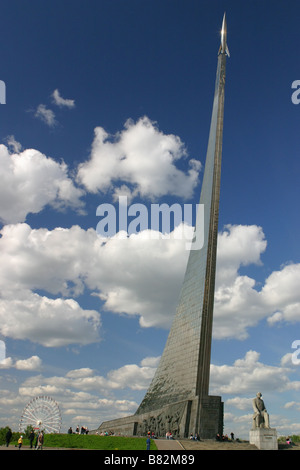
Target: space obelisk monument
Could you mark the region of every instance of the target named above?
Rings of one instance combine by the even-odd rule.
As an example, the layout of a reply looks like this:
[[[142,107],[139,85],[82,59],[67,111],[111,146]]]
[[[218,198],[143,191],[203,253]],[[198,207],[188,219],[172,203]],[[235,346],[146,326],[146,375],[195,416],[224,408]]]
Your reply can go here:
[[[200,438],[214,438],[217,433],[223,434],[223,404],[220,396],[209,396],[209,383],[215,283],[219,207],[223,127],[226,58],[229,54],[227,43],[227,32],[226,17],[224,13],[221,34],[221,44],[219,49],[211,123],[200,200],[200,205],[204,210],[204,242],[197,245],[198,228],[197,220],[186,270],[176,312],[165,347],[155,374],[142,402],[134,415],[102,423],[97,431],[108,430],[126,435],[145,435],[149,430],[159,436],[165,436],[166,432],[172,432],[173,436],[182,437],[198,434]]]

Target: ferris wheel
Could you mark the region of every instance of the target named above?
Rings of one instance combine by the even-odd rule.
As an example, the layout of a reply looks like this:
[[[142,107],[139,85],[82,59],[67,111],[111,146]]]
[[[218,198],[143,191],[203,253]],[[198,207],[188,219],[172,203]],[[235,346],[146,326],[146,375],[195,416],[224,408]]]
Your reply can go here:
[[[20,432],[24,432],[29,425],[35,430],[42,430],[46,433],[59,433],[61,428],[61,415],[59,407],[56,401],[48,396],[39,396],[34,398],[28,403],[24,409],[20,420],[19,429]]]

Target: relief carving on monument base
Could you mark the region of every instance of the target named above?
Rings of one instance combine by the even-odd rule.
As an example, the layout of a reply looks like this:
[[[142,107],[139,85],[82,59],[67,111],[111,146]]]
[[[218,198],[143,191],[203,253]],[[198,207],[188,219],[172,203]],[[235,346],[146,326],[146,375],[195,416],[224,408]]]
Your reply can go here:
[[[143,419],[143,421],[137,425],[136,434],[139,435],[145,435],[149,432],[154,433],[156,437],[161,437],[165,436],[167,432],[171,432],[173,437],[180,437],[180,425],[184,410],[186,406],[185,402],[177,404],[164,410],[157,415],[153,415],[149,417]]]

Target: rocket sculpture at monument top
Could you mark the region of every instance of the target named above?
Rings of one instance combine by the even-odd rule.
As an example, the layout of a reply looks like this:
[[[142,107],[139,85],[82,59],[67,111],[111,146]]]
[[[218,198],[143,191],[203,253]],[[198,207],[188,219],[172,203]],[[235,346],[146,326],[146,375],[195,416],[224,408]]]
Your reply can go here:
[[[221,31],[221,43],[219,51],[219,53],[224,53],[228,55],[228,57],[230,57],[229,50],[227,44],[227,28],[226,17],[226,13],[224,13]]]

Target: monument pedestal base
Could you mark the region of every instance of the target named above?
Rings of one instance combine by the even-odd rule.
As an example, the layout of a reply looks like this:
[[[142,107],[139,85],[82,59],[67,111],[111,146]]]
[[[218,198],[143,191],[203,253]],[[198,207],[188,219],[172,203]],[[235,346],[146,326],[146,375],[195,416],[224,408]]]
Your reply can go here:
[[[193,434],[198,433],[202,439],[211,439],[215,438],[217,433],[223,434],[223,403],[220,396],[206,396],[201,398],[197,397],[193,399],[175,403],[165,406],[159,409],[109,421],[103,422],[98,429],[90,432],[92,434],[106,432],[127,436],[146,436],[148,431],[153,432],[158,437],[165,437],[166,432],[171,432],[174,438],[186,438]]]
[[[278,450],[277,432],[275,428],[256,428],[258,429],[254,429],[250,430],[250,444],[251,444],[255,445],[258,449],[263,450]]]

